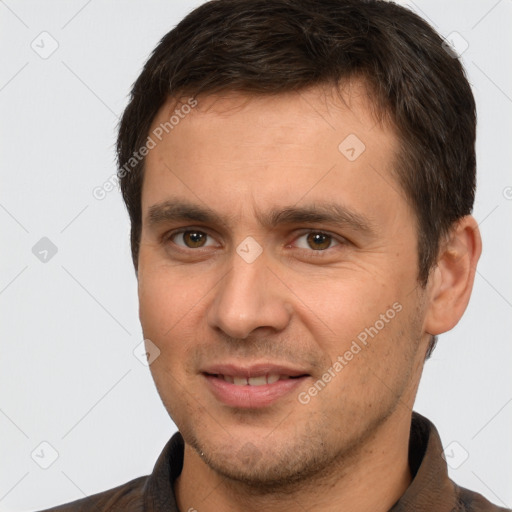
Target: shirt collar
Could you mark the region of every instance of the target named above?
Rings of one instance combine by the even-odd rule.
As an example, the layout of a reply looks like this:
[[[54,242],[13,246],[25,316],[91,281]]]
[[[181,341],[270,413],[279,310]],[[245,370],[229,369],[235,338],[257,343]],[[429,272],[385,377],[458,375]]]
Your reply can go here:
[[[413,411],[409,443],[409,463],[413,479],[406,491],[389,512],[404,512],[412,510],[416,512],[451,512],[456,506],[456,495],[454,483],[449,479],[446,463],[442,457],[443,450],[440,437],[436,428],[429,420],[418,413]],[[153,472],[148,478],[144,487],[144,512],[179,512],[176,502],[173,485],[175,480],[180,474],[183,466],[184,442],[181,435],[178,431],[170,439],[156,462]]]
[[[417,412],[413,412],[411,426],[409,444],[409,464],[413,478],[412,482],[397,503],[391,508],[390,512],[403,512],[413,510],[417,512],[429,512],[433,510],[437,512],[451,512],[456,506],[456,496],[454,484],[449,478],[446,463],[442,456],[443,449],[438,431],[430,421]]]

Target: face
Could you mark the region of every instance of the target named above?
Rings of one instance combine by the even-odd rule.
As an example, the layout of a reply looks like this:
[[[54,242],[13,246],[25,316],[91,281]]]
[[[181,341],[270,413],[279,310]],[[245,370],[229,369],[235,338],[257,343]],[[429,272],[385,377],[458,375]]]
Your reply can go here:
[[[142,196],[143,221],[138,270],[140,318],[150,354],[155,346],[161,351],[150,367],[161,399],[195,456],[221,475],[255,485],[297,481],[337,461],[347,459],[401,409],[412,407],[428,339],[424,328],[425,292],[418,284],[416,218],[393,175],[393,160],[399,144],[392,130],[374,122],[362,85],[353,83],[342,99],[320,88],[271,97],[233,95],[197,97],[197,105],[186,109],[169,101],[157,114],[150,133],[156,144],[147,156]],[[180,112],[179,121],[162,133],[161,124],[168,122],[175,109]]]

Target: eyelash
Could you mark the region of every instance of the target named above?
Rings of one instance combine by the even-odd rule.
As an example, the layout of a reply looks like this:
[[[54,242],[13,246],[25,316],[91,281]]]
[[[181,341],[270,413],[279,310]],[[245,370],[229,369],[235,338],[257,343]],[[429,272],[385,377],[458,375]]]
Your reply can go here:
[[[331,243],[336,241],[335,245],[322,250],[318,250],[299,248],[298,249],[307,253],[311,257],[323,257],[331,249],[338,246],[347,246],[350,242],[343,237],[332,234],[330,232],[316,229],[308,229],[298,234],[294,240],[295,241],[300,238],[312,234],[319,234],[326,235],[331,238]],[[208,249],[203,247],[195,248],[185,248],[173,242],[172,238],[178,235],[188,232],[198,232],[206,235],[211,238],[215,238],[203,229],[197,229],[193,227],[188,227],[186,228],[181,228],[167,233],[162,237],[164,242],[171,242],[177,247],[179,251],[187,252],[191,251],[202,252],[203,249]],[[290,243],[285,246],[289,247]]]

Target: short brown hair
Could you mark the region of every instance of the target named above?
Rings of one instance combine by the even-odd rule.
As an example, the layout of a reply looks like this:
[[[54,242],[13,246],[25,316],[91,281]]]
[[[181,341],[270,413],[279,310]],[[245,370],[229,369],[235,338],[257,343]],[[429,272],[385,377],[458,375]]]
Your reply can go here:
[[[385,0],[214,0],[197,7],[160,41],[132,88],[130,101],[121,120],[117,144],[118,163],[120,169],[145,142],[155,115],[168,97],[225,91],[234,91],[252,94],[278,94],[317,85],[331,84],[336,87],[353,77],[362,77],[372,92],[374,104],[390,118],[399,135],[400,147],[395,171],[406,198],[417,215],[419,283],[426,285],[430,271],[436,263],[441,240],[456,220],[472,212],[476,182],[476,162],[475,153],[476,115],[474,98],[461,63],[431,26],[410,10]],[[141,195],[144,172],[143,158],[131,171],[119,174],[122,194],[131,219],[131,248],[134,265],[137,270],[142,221]],[[433,337],[427,358],[436,343]]]

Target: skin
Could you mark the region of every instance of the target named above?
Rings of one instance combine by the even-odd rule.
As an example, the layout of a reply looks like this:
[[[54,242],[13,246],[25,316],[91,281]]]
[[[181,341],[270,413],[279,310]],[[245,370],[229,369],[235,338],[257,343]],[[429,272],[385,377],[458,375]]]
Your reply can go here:
[[[445,332],[457,323],[468,304],[481,245],[477,224],[471,215],[461,220],[443,242],[438,261],[425,288],[418,285],[416,217],[391,171],[399,139],[390,126],[375,123],[363,84],[353,81],[343,89],[343,100],[326,88],[315,87],[296,93],[267,97],[231,93],[198,97],[198,105],[147,154],[142,197],[143,223],[138,268],[140,318],[144,335],[161,350],[150,368],[163,404],[185,439],[184,469],[174,485],[179,509],[200,511],[389,510],[409,486],[408,445],[411,415],[430,335]],[[275,361],[303,369],[310,376],[294,391],[260,410],[229,407],[214,398],[200,370],[207,364],[229,361],[248,363]],[[332,201],[367,218],[375,232],[371,235],[353,227],[321,222],[265,226],[258,219],[271,209],[318,204]],[[351,347],[351,343],[397,302],[402,308],[306,405],[299,402],[297,394],[306,391]],[[150,224],[149,207],[172,198],[210,208],[222,218],[221,224],[182,220]],[[355,134],[367,148],[355,161],[349,161],[337,147],[350,134]],[[235,250],[250,235],[264,251],[249,264]],[[170,98],[154,119],[152,129],[169,119],[176,105]],[[307,235],[320,232],[332,235],[320,251]],[[204,233],[198,248],[187,235],[172,233],[181,228]]]

